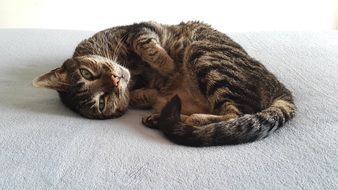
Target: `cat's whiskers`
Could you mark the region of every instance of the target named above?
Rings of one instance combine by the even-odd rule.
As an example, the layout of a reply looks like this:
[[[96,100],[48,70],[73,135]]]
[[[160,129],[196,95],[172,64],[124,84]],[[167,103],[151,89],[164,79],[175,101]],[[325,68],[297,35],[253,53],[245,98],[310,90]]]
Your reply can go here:
[[[77,96],[83,96],[84,95],[89,91],[86,89],[82,90],[80,90],[75,93]]]
[[[59,81],[54,82],[58,85],[72,86],[73,86],[73,85],[63,82]]]
[[[113,54],[112,60],[115,62],[116,62],[118,58],[117,54],[118,56],[118,52],[122,46],[122,42],[125,40],[125,36],[126,38],[128,33],[125,33],[122,37],[118,42],[117,45]]]
[[[97,102],[95,100],[93,101],[92,97],[88,97],[78,103],[81,105],[82,107],[82,105],[85,106],[89,105],[93,103],[95,104]]]
[[[112,59],[112,58],[109,52],[110,52],[109,46],[109,42],[108,44],[107,42],[106,47],[105,49],[104,47],[105,55],[108,59]]]
[[[91,105],[89,109],[91,109],[95,108],[96,104],[96,102],[94,102],[93,105]]]

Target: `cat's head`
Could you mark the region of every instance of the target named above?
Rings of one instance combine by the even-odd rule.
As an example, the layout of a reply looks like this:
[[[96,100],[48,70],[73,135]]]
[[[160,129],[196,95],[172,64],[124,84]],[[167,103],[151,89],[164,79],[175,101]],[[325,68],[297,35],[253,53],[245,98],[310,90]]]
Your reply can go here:
[[[42,87],[57,90],[63,103],[68,107],[78,113],[88,118],[101,119],[115,118],[120,116],[127,110],[129,101],[129,95],[127,87],[130,77],[129,71],[124,67],[109,59],[99,56],[92,55],[88,56],[82,56],[70,58],[64,62],[62,66],[34,79],[33,84],[36,87]]]

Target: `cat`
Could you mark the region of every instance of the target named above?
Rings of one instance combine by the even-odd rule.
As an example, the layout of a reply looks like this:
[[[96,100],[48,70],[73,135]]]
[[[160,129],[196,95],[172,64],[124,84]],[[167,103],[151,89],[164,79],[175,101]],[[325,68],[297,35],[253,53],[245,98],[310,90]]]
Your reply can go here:
[[[65,61],[62,66],[36,78],[33,82],[33,86],[49,88],[57,90],[62,102],[71,109],[88,118],[103,119],[119,117],[127,111],[128,107],[145,109],[152,108],[155,112],[142,118],[142,123],[149,127],[161,130],[169,139],[178,144],[190,146],[211,146],[252,142],[266,137],[294,117],[296,109],[291,92],[270,72],[259,62],[250,56],[241,46],[226,35],[201,22],[190,21],[176,25],[166,25],[153,22],[146,22],[106,29],[81,42],[76,48],[73,56]]]

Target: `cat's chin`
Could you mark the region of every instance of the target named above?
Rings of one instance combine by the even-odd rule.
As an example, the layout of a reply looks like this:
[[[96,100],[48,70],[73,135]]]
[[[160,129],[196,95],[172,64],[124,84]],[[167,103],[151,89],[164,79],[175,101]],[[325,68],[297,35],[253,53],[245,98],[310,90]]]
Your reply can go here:
[[[121,74],[122,78],[121,79],[125,81],[126,84],[128,84],[130,80],[130,73],[128,69],[122,66],[120,66],[121,70]]]

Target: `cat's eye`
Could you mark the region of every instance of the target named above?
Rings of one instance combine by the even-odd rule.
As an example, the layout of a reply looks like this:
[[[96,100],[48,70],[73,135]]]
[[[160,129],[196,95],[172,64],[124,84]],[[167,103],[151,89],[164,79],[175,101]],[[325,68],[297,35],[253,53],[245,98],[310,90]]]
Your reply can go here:
[[[103,96],[102,95],[99,99],[99,110],[102,112],[105,106],[105,100]]]
[[[82,69],[84,68],[80,69],[80,72],[82,76],[83,77],[88,80],[93,80],[94,78],[91,72],[86,69]]]

